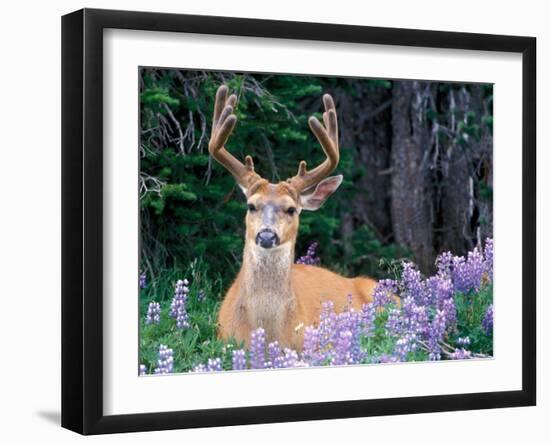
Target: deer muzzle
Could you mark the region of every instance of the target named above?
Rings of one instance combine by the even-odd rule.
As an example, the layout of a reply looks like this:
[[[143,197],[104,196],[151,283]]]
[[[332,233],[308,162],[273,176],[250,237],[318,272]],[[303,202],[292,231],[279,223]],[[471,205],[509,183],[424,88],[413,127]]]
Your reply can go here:
[[[278,236],[275,232],[270,229],[263,229],[259,231],[256,237],[256,244],[262,247],[267,249],[272,248],[279,245],[280,241]]]

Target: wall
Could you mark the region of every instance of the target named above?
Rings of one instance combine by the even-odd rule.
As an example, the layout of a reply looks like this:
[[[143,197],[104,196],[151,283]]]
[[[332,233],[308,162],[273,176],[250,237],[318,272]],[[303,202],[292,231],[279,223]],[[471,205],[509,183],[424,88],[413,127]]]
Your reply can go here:
[[[2,66],[0,70],[2,139],[1,153],[2,211],[0,235],[0,287],[3,309],[0,322],[3,355],[0,378],[1,435],[5,441],[24,441],[38,438],[63,442],[83,438],[59,428],[60,388],[60,46],[60,15],[85,6],[104,8],[128,9],[341,23],[537,36],[538,40],[538,148],[542,154],[542,122],[549,120],[550,93],[542,85],[543,74],[549,75],[550,34],[542,2],[531,0],[492,3],[466,0],[449,5],[436,1],[402,1],[368,3],[349,0],[334,2],[299,2],[288,0],[273,2],[256,2],[208,0],[175,3],[164,0],[149,2],[141,0],[28,2],[21,1],[5,3],[2,12]],[[548,353],[541,352],[550,338],[550,328],[542,322],[542,315],[550,306],[542,296],[550,287],[539,278],[539,407],[527,408],[269,425],[99,437],[95,442],[115,439],[137,441],[178,441],[198,439],[202,441],[267,441],[296,440],[333,441],[354,435],[365,440],[443,441],[447,442],[520,439],[530,441],[543,441],[543,434],[549,434],[546,418],[550,412],[550,387],[542,374],[549,369]],[[548,199],[545,206],[539,206],[539,272],[548,268],[550,257],[540,253],[544,246],[549,246],[549,236],[540,229],[549,219]],[[548,157],[539,157],[539,192],[548,195],[548,179],[542,176],[543,161],[549,170]]]

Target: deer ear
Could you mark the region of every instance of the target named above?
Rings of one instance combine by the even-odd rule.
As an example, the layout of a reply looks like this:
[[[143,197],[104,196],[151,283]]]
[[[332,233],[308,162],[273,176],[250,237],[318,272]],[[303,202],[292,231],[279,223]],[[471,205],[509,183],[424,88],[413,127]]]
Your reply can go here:
[[[300,202],[303,210],[315,211],[320,208],[331,194],[335,192],[343,181],[343,175],[339,175],[326,178],[317,184],[315,188],[311,188],[303,192],[300,196]]]

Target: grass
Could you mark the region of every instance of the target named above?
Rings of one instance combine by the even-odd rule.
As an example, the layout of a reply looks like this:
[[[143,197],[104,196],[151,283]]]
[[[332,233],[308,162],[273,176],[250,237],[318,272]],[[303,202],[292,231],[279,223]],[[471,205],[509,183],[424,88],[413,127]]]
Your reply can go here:
[[[149,282],[146,288],[140,290],[140,363],[145,364],[148,369],[156,366],[158,347],[163,344],[174,350],[174,372],[187,372],[198,364],[206,361],[210,358],[227,355],[224,366],[230,367],[230,348],[240,345],[236,342],[230,343],[225,343],[217,339],[216,333],[217,315],[223,296],[223,283],[219,275],[209,270],[207,265],[200,260],[196,260],[184,268],[167,270],[161,273],[157,281]],[[190,281],[187,308],[191,327],[187,329],[178,329],[174,318],[170,317],[169,312],[175,286],[177,280],[186,278]],[[145,324],[148,304],[153,301],[159,302],[161,309],[161,319],[160,324]],[[203,300],[199,300],[199,291],[203,291],[205,295]]]
[[[468,336],[471,342],[469,349],[478,354],[493,355],[493,334],[487,335],[482,327],[482,321],[488,306],[493,303],[493,284],[488,284],[475,294],[465,294],[459,293],[455,295],[455,305],[457,309],[457,326],[456,330],[450,337],[448,341],[452,344],[455,344],[458,338]]]

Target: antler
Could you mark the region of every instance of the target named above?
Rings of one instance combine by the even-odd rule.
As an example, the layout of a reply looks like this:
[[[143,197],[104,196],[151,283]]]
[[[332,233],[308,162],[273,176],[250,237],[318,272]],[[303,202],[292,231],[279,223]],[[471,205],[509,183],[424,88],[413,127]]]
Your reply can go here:
[[[224,84],[218,88],[215,100],[212,131],[209,146],[209,154],[230,172],[241,187],[248,188],[255,181],[261,178],[254,170],[254,164],[251,156],[247,155],[245,158],[245,164],[242,163],[226,150],[224,146],[233,130],[237,121],[237,117],[232,113],[237,102],[237,97],[233,94],[227,97],[228,89]]]
[[[311,116],[308,121],[310,128],[318,140],[327,158],[319,165],[310,171],[307,171],[307,163],[303,160],[300,162],[297,175],[287,180],[299,193],[317,184],[331,173],[337,167],[339,160],[338,128],[337,117],[334,101],[329,94],[324,94],[323,99],[325,110],[323,114],[324,127],[315,116]]]

